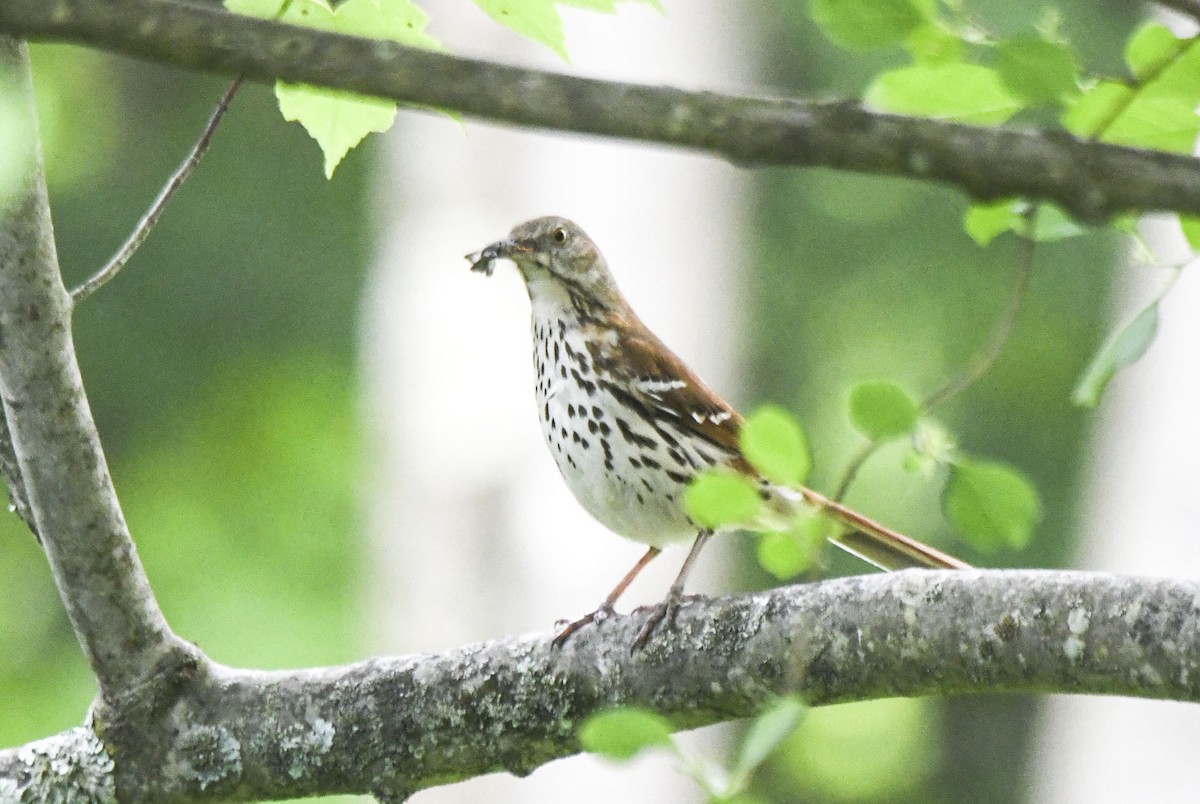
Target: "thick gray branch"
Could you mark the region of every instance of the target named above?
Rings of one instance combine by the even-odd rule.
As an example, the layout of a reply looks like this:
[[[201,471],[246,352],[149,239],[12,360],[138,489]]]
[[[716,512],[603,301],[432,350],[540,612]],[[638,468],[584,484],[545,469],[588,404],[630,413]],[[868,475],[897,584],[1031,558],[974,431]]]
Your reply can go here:
[[[0,5],[0,30],[19,36],[71,41],[192,69],[243,75],[257,80],[282,79],[354,91],[518,125],[664,143],[713,153],[738,163],[816,166],[945,182],[981,199],[1020,196],[1054,201],[1082,219],[1096,221],[1126,210],[1174,210],[1200,215],[1200,162],[1190,157],[1080,141],[1064,134],[981,128],[869,112],[855,104],[755,98],[592,80],[495,64],[231,15],[216,7],[159,0],[4,0]]]
[[[24,45],[0,35],[0,90],[14,98],[27,126],[3,146],[20,164],[14,184],[0,187],[0,389],[15,459],[27,498],[27,506],[46,551],[65,607],[107,701],[113,702],[131,689],[155,680],[169,656],[177,663],[184,647],[169,630],[155,602],[119,508],[83,388],[71,338],[70,302],[60,278],[36,135],[36,119]]]
[[[775,696],[797,692],[812,704],[896,696],[981,692],[1067,692],[1200,701],[1200,585],[1185,581],[1138,579],[1073,571],[909,571],[857,577],[689,604],[682,610],[677,628],[634,655],[628,650],[644,615],[621,617],[581,631],[560,652],[550,648],[548,635],[486,643],[437,655],[376,659],[346,667],[273,673],[239,671],[202,663],[155,718],[142,723],[143,741],[153,748],[120,771],[138,784],[122,791],[131,800],[166,801],[197,797],[248,799],[365,791],[395,799],[423,788],[501,769],[520,774],[577,751],[576,728],[587,715],[615,705],[641,705],[665,714],[684,729],[751,715]],[[17,763],[17,749],[0,753],[0,791]]]

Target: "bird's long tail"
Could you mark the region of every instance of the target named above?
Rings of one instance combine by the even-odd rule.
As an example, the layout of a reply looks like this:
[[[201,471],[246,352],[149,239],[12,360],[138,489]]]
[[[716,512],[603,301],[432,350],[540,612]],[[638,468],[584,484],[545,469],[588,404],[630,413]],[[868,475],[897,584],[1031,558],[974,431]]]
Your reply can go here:
[[[971,569],[969,564],[887,527],[809,488],[799,487],[782,489],[786,497],[797,495],[810,505],[847,526],[848,531],[829,538],[833,543],[844,550],[884,570],[896,570],[910,568]]]

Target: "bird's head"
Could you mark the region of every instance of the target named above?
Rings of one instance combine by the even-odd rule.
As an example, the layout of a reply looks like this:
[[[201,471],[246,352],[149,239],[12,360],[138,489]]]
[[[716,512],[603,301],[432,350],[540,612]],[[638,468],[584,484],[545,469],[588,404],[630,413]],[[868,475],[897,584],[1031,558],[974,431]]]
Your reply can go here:
[[[535,219],[517,225],[506,238],[465,257],[472,263],[471,270],[491,275],[496,259],[508,259],[516,264],[528,286],[531,296],[539,292],[543,283],[552,283],[581,294],[594,303],[605,305],[618,301],[620,296],[610,275],[605,259],[595,244],[578,225],[565,218],[549,216]]]

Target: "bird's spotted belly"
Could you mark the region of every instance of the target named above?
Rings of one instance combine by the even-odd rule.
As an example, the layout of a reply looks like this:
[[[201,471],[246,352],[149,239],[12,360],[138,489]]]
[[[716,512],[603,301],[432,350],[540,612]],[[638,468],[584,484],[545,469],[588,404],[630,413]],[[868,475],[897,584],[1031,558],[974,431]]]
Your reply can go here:
[[[566,343],[560,341],[538,351],[534,361],[538,371],[537,400],[544,438],[570,491],[591,515],[615,533],[646,544],[658,546],[695,537],[697,529],[684,513],[681,503],[683,492],[695,472],[684,456],[661,441],[639,412],[628,407],[603,388],[606,384],[593,374],[587,359],[574,349],[570,352],[580,359],[554,361],[556,345],[560,359],[566,355]]]

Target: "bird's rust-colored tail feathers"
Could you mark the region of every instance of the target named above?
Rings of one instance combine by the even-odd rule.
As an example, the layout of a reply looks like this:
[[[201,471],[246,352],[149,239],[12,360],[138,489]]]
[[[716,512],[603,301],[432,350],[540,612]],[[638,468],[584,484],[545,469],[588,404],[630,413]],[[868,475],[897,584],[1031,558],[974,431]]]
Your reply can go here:
[[[970,569],[969,564],[885,526],[813,490],[802,487],[796,490],[808,503],[838,520],[849,528],[848,532],[831,538],[832,543],[883,570],[896,570],[910,568]]]

